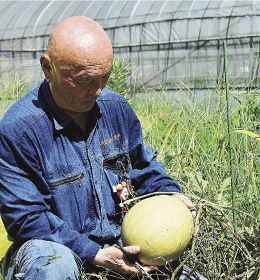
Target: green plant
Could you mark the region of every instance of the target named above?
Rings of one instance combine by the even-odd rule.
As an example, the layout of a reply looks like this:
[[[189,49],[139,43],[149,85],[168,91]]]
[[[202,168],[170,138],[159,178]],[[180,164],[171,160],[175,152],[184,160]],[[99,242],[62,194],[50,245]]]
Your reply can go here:
[[[0,117],[7,110],[9,106],[24,95],[28,89],[28,80],[22,79],[20,79],[16,76],[11,76],[7,77],[1,77],[0,82],[1,85],[0,90]]]
[[[235,188],[235,184],[234,163],[233,165],[234,154],[233,156],[234,150],[233,141],[231,132],[232,128],[232,121],[230,113],[229,83],[227,69],[228,65],[227,58],[227,47],[226,42],[223,43],[224,51],[224,76],[225,90],[226,110],[227,122],[226,120],[227,126],[228,143],[227,150],[228,148],[229,162],[229,171],[231,183],[231,195],[232,203],[233,211],[232,209],[233,221],[233,225],[235,230],[236,230],[237,224],[237,220],[235,208],[236,207],[236,203],[235,192],[236,192]]]
[[[259,215],[259,187],[260,183],[259,176],[259,141],[242,133],[235,132],[239,127],[246,131],[255,130],[255,110],[250,109],[246,104],[255,104],[259,101],[249,101],[257,95],[245,92],[238,95],[231,87],[229,95],[231,105],[229,114],[232,119],[232,128],[228,132],[232,134],[233,166],[235,175],[234,180],[236,188],[236,209],[232,203],[230,192],[231,187],[229,142],[227,130],[226,98],[224,92],[219,89],[211,93],[207,102],[197,103],[188,102],[189,91],[180,91],[179,94],[182,98],[177,108],[173,106],[177,101],[169,94],[162,92],[151,94],[144,101],[143,96],[134,99],[132,103],[141,121],[146,142],[159,150],[158,158],[165,163],[168,171],[172,177],[177,178],[182,185],[183,191],[193,199],[201,209],[200,223],[200,232],[193,252],[187,262],[189,266],[195,268],[210,279],[257,279],[260,267],[260,255],[257,248],[260,248]],[[233,213],[235,209],[237,216],[237,230],[234,232]],[[244,102],[237,102],[240,98]]]
[[[114,59],[113,62],[113,69],[108,82],[107,87],[111,89],[116,92],[117,92],[126,97],[129,92],[130,88],[128,84],[131,73],[131,64],[119,59]]]

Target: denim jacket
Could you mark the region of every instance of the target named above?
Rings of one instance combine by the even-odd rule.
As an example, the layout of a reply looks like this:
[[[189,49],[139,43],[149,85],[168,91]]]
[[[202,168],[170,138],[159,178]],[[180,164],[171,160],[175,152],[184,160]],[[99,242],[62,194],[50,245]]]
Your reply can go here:
[[[0,211],[9,236],[19,245],[32,238],[48,240],[60,243],[70,248],[83,260],[92,262],[100,248],[107,244],[113,244],[120,236],[120,227],[123,217],[118,206],[118,198],[114,190],[114,186],[123,181],[127,181],[138,195],[158,191],[180,191],[178,184],[166,174],[163,164],[156,161],[156,151],[143,143],[141,128],[139,121],[131,107],[123,97],[107,89],[103,90],[94,107],[89,113],[89,121],[87,133],[83,133],[80,129],[54,102],[46,80],[40,86],[19,100],[9,109],[0,122]]]

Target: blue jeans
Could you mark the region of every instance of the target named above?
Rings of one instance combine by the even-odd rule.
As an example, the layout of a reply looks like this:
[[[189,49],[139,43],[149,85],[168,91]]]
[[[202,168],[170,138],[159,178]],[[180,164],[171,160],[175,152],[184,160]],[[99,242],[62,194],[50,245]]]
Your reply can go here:
[[[42,240],[35,239],[26,242],[17,250],[13,251],[12,248],[9,250],[2,264],[2,269],[4,280],[70,280],[80,279],[81,270],[83,266],[82,262],[77,255],[76,255],[67,247],[58,243]],[[207,280],[203,276],[194,274],[190,275],[190,271],[188,268],[184,267],[178,277],[177,280]],[[111,277],[107,279],[116,279]]]
[[[79,259],[68,247],[54,242],[34,239],[26,242],[19,249],[13,252],[11,247],[3,261],[2,268],[4,280],[18,279],[21,280],[44,280],[42,279],[51,280],[70,280],[79,279],[81,261]]]

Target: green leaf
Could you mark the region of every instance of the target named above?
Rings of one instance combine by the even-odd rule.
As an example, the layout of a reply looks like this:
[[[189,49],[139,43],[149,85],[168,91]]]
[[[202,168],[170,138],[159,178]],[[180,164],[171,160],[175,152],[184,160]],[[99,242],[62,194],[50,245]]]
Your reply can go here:
[[[234,130],[234,132],[243,134],[255,139],[259,141],[260,141],[260,135],[257,134],[253,132],[245,130],[240,129],[238,130]]]

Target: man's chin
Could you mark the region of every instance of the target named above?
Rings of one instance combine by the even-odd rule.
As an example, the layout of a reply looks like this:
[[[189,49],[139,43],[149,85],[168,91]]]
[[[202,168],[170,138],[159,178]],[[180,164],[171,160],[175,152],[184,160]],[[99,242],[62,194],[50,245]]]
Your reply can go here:
[[[85,113],[91,111],[95,104],[94,102],[93,104],[89,104],[85,106],[81,106],[81,107],[82,108],[78,109],[78,113]]]
[[[63,112],[64,110],[67,114],[72,115],[83,114],[88,112],[92,110],[91,109],[94,107],[94,103],[91,107],[90,105],[88,106],[83,106],[85,107],[81,106],[80,109],[78,106],[77,108],[63,109]]]
[[[89,111],[92,110],[95,104],[94,102],[93,104],[92,104],[88,106],[86,106],[85,111]]]

